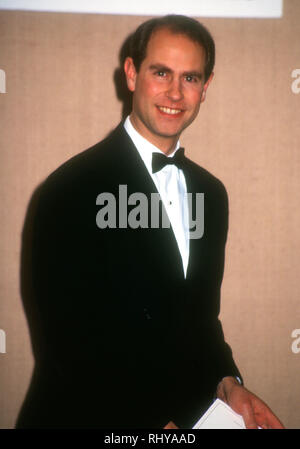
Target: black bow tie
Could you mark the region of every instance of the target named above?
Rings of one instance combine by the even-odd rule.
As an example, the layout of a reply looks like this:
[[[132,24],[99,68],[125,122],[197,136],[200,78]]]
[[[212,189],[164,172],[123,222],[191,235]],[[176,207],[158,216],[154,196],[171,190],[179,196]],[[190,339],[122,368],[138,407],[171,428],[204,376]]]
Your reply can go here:
[[[185,158],[184,153],[184,148],[179,148],[173,157],[168,157],[161,153],[153,153],[152,156],[152,173],[155,173],[159,171],[165,166],[169,164],[173,164],[177,166],[178,168],[182,168],[183,167]]]

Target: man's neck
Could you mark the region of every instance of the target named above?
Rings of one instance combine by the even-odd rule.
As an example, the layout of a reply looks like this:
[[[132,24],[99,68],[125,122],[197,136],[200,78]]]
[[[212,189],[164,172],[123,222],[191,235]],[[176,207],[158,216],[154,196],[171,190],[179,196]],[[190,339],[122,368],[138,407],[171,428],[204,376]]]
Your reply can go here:
[[[176,147],[177,141],[178,143],[179,136],[174,136],[168,137],[157,135],[155,135],[148,130],[138,119],[137,121],[135,117],[132,113],[129,117],[132,125],[138,133],[152,144],[158,148],[167,155],[173,153]]]

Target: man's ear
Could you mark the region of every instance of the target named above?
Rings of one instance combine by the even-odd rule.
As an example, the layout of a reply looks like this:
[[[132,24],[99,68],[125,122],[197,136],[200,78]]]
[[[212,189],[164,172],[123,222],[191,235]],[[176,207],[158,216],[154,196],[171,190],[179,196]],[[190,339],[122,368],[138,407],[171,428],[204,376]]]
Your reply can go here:
[[[212,72],[209,78],[206,82],[203,88],[201,100],[201,103],[205,101],[206,96],[206,92],[211,81],[212,81],[214,74],[214,72]]]
[[[134,64],[133,60],[131,57],[127,57],[125,60],[124,65],[124,70],[126,78],[128,89],[132,92],[136,91],[135,90],[136,81],[137,73]]]

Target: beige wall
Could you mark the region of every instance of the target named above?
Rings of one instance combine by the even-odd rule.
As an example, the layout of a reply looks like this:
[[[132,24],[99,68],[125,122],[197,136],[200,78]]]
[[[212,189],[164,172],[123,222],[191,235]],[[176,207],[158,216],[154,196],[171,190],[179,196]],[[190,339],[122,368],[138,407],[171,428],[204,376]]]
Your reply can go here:
[[[223,288],[221,317],[226,335],[245,379],[246,386],[262,397],[271,406],[287,427],[300,428],[300,354],[291,352],[292,330],[300,328],[299,285],[300,229],[300,129],[299,124],[300,96],[291,91],[291,71],[300,67],[300,1],[285,0],[283,19],[278,20],[212,19],[201,20],[213,31],[217,45],[217,61],[214,81],[198,118],[182,137],[182,142],[191,158],[211,171],[224,181],[230,197],[230,228]],[[118,64],[118,51],[127,34],[143,21],[144,17],[13,12],[0,12],[0,68],[6,71],[6,94],[0,94],[0,187],[0,217],[1,229],[0,252],[0,328],[6,332],[6,354],[0,354],[0,427],[13,427],[17,414],[30,380],[33,362],[28,328],[21,300],[19,268],[22,228],[29,201],[34,190],[47,174],[68,158],[98,141],[120,121],[122,105],[117,98],[113,78],[114,71]]]

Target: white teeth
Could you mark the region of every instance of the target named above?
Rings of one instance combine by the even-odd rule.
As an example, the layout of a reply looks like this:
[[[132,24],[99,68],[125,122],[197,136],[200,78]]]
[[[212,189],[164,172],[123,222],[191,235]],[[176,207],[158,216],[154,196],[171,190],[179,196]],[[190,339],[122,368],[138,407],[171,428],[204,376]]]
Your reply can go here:
[[[159,108],[162,112],[173,115],[180,113],[182,111],[179,109],[170,109],[172,108],[163,107],[159,106]]]

